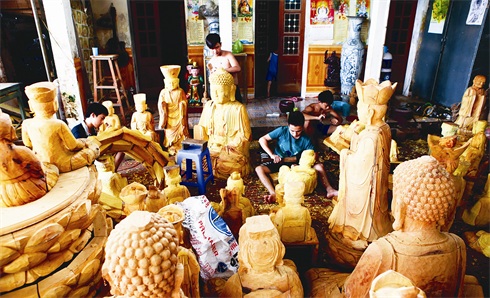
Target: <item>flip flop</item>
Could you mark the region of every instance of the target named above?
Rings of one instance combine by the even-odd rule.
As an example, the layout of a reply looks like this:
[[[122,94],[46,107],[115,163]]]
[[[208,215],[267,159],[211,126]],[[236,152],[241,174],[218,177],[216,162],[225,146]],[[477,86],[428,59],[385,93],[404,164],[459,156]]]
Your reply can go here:
[[[294,102],[298,102],[304,100],[301,98],[293,97],[290,99]]]

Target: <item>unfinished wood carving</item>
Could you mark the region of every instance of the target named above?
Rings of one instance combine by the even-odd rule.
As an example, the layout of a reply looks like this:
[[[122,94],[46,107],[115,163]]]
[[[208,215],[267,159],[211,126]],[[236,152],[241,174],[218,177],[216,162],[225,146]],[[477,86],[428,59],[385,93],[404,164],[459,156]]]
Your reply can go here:
[[[111,285],[111,295],[122,295],[132,297],[149,297],[153,295],[160,297],[185,297],[180,287],[184,273],[184,269],[177,256],[179,239],[177,233],[172,224],[158,214],[145,211],[135,211],[117,225],[108,238],[106,248],[105,261],[102,267],[102,277]]]
[[[459,163],[459,157],[471,143],[469,141],[464,143],[458,142],[456,135],[449,137],[441,137],[428,134],[427,141],[429,146],[431,150],[431,154],[448,172],[452,174],[457,168]]]
[[[460,128],[461,133],[471,132],[473,127],[473,123],[480,120],[481,113],[483,108],[486,101],[485,96],[485,91],[483,87],[486,81],[485,76],[481,75],[477,75],[473,81],[473,85],[466,90],[463,96],[457,120],[455,122]]]
[[[167,186],[163,190],[162,192],[168,204],[173,204],[176,202],[182,202],[187,198],[191,196],[189,191],[187,187],[183,185],[180,185],[181,180],[180,169],[179,165],[169,166],[164,168],[165,178],[165,182]]]
[[[154,179],[156,188],[163,189],[164,185],[164,173],[163,168],[169,163],[169,156],[167,152],[163,151],[160,145],[156,142],[152,141],[150,137],[143,135],[140,131],[124,128],[117,130],[108,130],[92,138],[100,143],[100,150],[101,154],[114,154],[119,152],[123,152],[127,154],[144,165],[150,176]]]
[[[359,97],[358,114],[360,121],[367,127],[358,134],[353,135],[349,150],[342,150],[340,156],[340,168],[339,199],[328,221],[331,233],[339,240],[344,247],[353,248],[361,253],[367,247],[368,243],[390,232],[392,228],[389,211],[387,192],[388,192],[388,178],[390,167],[390,161],[391,133],[389,125],[384,120],[387,108],[387,104],[397,85],[387,81],[379,85],[375,80],[371,79],[363,83],[358,79],[356,83],[356,89]],[[342,255],[332,251],[337,262],[354,266],[357,259],[347,261],[343,259]],[[339,243],[330,245],[335,247]]]
[[[107,100],[101,103],[107,108],[109,114],[104,119],[103,123],[99,128],[99,133],[107,130],[110,129],[116,130],[121,128],[121,125],[119,117],[114,112],[113,102],[111,100]]]
[[[485,133],[485,129],[488,123],[487,121],[481,120],[475,122],[473,126],[473,137],[469,141],[469,145],[459,158],[460,162],[466,161],[470,163],[469,167],[466,173],[463,173],[463,175],[476,176],[482,159],[485,153],[486,145],[487,141]]]
[[[34,202],[14,208],[0,208],[0,269],[2,273],[0,280],[0,296],[5,297],[69,297],[73,296],[94,297],[101,285],[100,265],[103,259],[103,249],[112,221],[107,221],[104,210],[98,205],[92,205],[98,198],[100,191],[95,167],[85,167],[72,172],[61,174],[57,184],[45,196]]]
[[[284,194],[285,206],[280,208],[276,213],[271,215],[271,219],[284,243],[301,242],[307,241],[312,239],[311,226],[311,218],[309,210],[301,205],[304,201],[305,183],[302,181],[292,181],[284,183],[284,188],[285,196]]]
[[[56,99],[57,88],[53,83],[47,82],[39,82],[26,87],[25,92],[29,99],[28,104],[35,114],[34,118],[25,120],[22,125],[22,139],[25,145],[31,148],[42,162],[54,164],[58,168],[60,173],[72,171],[91,164],[99,155],[99,147],[97,143],[90,140],[80,139],[75,139],[69,128],[62,120],[52,119],[58,108],[58,102]]]
[[[240,196],[241,196],[239,188],[233,188],[232,190],[224,189],[220,189],[221,205],[223,207],[218,214],[225,221],[236,240],[238,239],[239,231],[242,226],[243,222],[242,217],[242,209],[240,208],[239,201]]]
[[[317,185],[317,174],[316,169],[312,168],[315,163],[315,154],[314,150],[304,150],[301,155],[299,162],[299,165],[290,168],[287,166],[283,166],[279,169],[278,178],[278,183],[275,188],[276,194],[276,199],[280,206],[285,206],[283,201],[284,193],[284,187],[285,183],[295,181],[300,181],[304,182],[304,191],[303,195],[309,194],[313,192]]]
[[[145,211],[145,199],[148,193],[148,191],[145,186],[137,182],[133,182],[122,189],[120,193],[120,197],[124,203],[124,215],[128,216],[135,211]]]
[[[51,164],[47,164],[43,165],[38,158],[29,148],[22,146],[17,146],[12,142],[18,138],[9,118],[0,117],[0,163],[3,167],[0,167],[0,207],[10,207],[22,205],[38,199],[46,194],[57,182],[59,174],[58,168]]]
[[[303,290],[300,279],[293,269],[287,266],[283,265],[283,257],[285,252],[285,248],[281,241],[277,231],[267,215],[260,215],[247,218],[246,222],[240,230],[240,250],[238,254],[240,265],[238,272],[231,277],[226,283],[219,297],[303,297]]]
[[[448,172],[432,157],[425,156],[400,164],[394,171],[394,196],[392,205],[393,215],[395,219],[393,226],[395,231],[371,244],[365,252],[353,272],[344,284],[344,293],[346,297],[367,297],[370,285],[375,277],[387,270],[392,269],[402,274],[408,278],[429,296],[450,297],[461,296],[466,264],[465,246],[463,240],[454,234],[442,233],[438,230],[438,225],[442,225],[447,220],[447,216],[450,206],[455,203],[454,184]],[[415,243],[412,239],[419,239]]]
[[[158,102],[158,107],[160,116],[159,125],[159,129],[165,129],[165,137],[163,142],[163,146],[166,147],[170,155],[175,155],[182,147],[181,142],[190,137],[188,129],[188,114],[187,116],[188,101],[184,90],[179,87],[179,80],[178,76],[181,68],[179,65],[168,65],[164,66],[161,66],[160,69],[164,77],[165,88],[160,91]]]
[[[477,232],[472,231],[464,232],[464,236],[469,246],[473,249],[483,254],[487,257],[490,258],[490,233],[489,233],[485,231],[481,230]]]
[[[233,172],[227,180],[226,190],[231,191],[235,188],[237,188],[239,192],[239,207],[242,211],[242,223],[245,223],[246,217],[250,217],[255,215],[254,209],[249,199],[243,196],[245,193],[245,187],[241,175],[237,172]],[[222,200],[219,204],[214,202],[210,202],[215,211],[220,215],[224,212],[224,201]]]
[[[157,212],[162,208],[167,205],[167,201],[163,193],[156,188],[155,186],[151,185],[148,188],[148,194],[145,201],[146,207],[145,211],[153,212]]]
[[[349,149],[350,145],[353,135],[358,135],[365,128],[364,124],[355,120],[350,124],[342,125],[337,127],[335,131],[328,137],[324,140],[324,144],[339,154],[344,149]]]
[[[488,227],[490,224],[490,175],[489,173],[483,194],[478,200],[471,208],[464,211],[462,218],[464,222],[470,225],[481,227]]]
[[[114,157],[110,154],[105,154],[98,158],[94,163],[98,172],[98,176],[102,184],[102,192],[98,202],[106,211],[107,215],[115,219],[120,219],[123,214],[123,202],[120,196],[121,190],[128,185],[127,179],[121,176],[121,174],[115,172]]]
[[[150,137],[153,141],[158,142],[158,136],[155,131],[155,125],[153,116],[151,112],[147,111],[146,94],[140,93],[133,96],[136,108],[136,112],[133,113],[131,123],[131,129],[140,131],[141,133]]]
[[[459,127],[457,124],[449,122],[443,122],[441,125],[441,135],[444,137],[448,137],[456,135],[458,131]]]
[[[206,102],[198,125],[194,126],[194,139],[207,140],[211,156],[214,176],[221,179],[226,179],[234,172],[239,172],[242,177],[246,177],[251,172],[251,168],[249,158],[249,150],[252,134],[249,119],[245,106],[234,99],[235,87],[233,76],[227,72],[223,68],[219,68],[209,77],[211,92],[211,96],[213,100]]]

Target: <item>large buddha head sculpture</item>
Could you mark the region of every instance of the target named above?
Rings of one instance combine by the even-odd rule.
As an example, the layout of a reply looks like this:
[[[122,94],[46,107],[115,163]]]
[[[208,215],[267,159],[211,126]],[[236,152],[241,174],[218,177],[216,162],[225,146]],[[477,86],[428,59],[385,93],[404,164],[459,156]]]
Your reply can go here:
[[[51,118],[55,114],[58,109],[58,103],[56,99],[57,93],[57,89],[55,84],[50,82],[39,82],[25,87],[25,93],[29,99],[28,103],[31,109],[35,114],[35,116],[39,116],[45,118]]]
[[[276,266],[283,265],[283,257],[285,253],[285,247],[282,242],[277,230],[270,219],[266,214],[246,218],[246,222],[239,231],[240,249],[238,256],[240,267],[239,271],[253,273],[268,273],[274,271]]]
[[[397,83],[392,85],[390,81],[385,81],[380,84],[379,85],[375,79],[369,79],[364,83],[358,79],[356,82],[356,89],[359,99],[358,106],[358,116],[361,123],[369,125],[374,125],[381,122],[384,123],[383,117],[385,116],[387,109],[387,104],[396,89]]]
[[[441,226],[444,224],[448,215],[448,211],[455,202],[455,196],[456,194],[454,182],[450,175],[442,165],[440,165],[436,159],[430,156],[422,156],[422,157],[402,163],[395,169],[393,177],[393,187],[394,193],[392,205],[392,209],[395,220],[392,227],[397,231],[402,229],[408,217],[413,222],[418,222],[419,226],[437,224]]]
[[[210,75],[209,80],[210,81],[211,97],[215,103],[220,104],[224,104],[228,102],[235,101],[235,91],[236,87],[234,83],[234,79],[232,75],[226,71],[220,66],[214,73]]]
[[[178,88],[179,88],[179,78],[178,78],[180,71],[181,67],[178,65],[165,65],[160,67],[160,69],[164,77],[164,79],[165,89],[174,90]]]

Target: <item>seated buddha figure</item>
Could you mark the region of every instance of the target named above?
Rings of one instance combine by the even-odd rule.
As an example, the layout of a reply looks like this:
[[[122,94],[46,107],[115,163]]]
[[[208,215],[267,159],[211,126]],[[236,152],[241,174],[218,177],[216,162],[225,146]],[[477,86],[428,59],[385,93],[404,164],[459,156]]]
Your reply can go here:
[[[310,297],[327,297],[325,289],[330,288],[333,280],[342,290],[343,297],[353,297],[357,298],[368,297],[371,286],[376,277],[389,270],[394,270],[409,279],[429,297],[462,297],[466,266],[466,248],[462,239],[456,235],[440,231],[439,227],[446,221],[449,208],[455,203],[455,194],[454,183],[449,174],[433,157],[427,156],[422,157],[402,163],[395,169],[393,178],[394,182],[393,191],[392,212],[395,220],[393,224],[394,231],[371,243],[365,251],[352,273],[348,275],[344,282],[335,280],[334,277],[345,278],[345,273],[337,273],[333,274],[333,270],[322,268],[314,268],[307,272],[307,276],[314,276],[314,281],[310,280],[311,290]]]
[[[243,180],[238,172],[233,172],[227,180],[226,190],[231,191],[235,188],[239,189],[238,190],[239,196],[239,206],[242,211],[242,222],[245,223],[246,218],[255,215],[253,207],[249,199],[243,196],[245,193],[245,186]],[[214,202],[210,202],[212,206],[219,215],[224,209],[224,203],[222,200],[220,203]]]
[[[278,179],[278,183],[275,188],[276,192],[276,199],[280,206],[284,206],[283,198],[284,194],[284,187],[285,183],[295,181],[301,181],[305,184],[303,195],[309,194],[313,192],[317,185],[317,173],[313,166],[315,164],[316,158],[314,150],[304,150],[301,155],[298,166],[290,167],[283,165],[279,170]]]
[[[164,77],[165,88],[161,90],[158,101],[158,106],[160,118],[158,127],[165,130],[165,136],[163,142],[163,146],[167,148],[170,155],[175,155],[182,147],[181,142],[190,137],[188,129],[188,117],[187,113],[188,105],[188,101],[184,90],[179,87],[179,80],[178,76],[180,71],[180,66],[176,65],[167,65],[159,67]]]
[[[107,215],[115,219],[119,219],[123,213],[123,202],[120,196],[121,190],[128,185],[127,179],[115,171],[115,166],[114,157],[108,153],[98,158],[94,163],[97,169],[98,177],[102,184],[102,190],[99,198],[98,203],[104,207]]]
[[[137,111],[133,113],[131,123],[131,129],[140,131],[141,133],[150,137],[152,141],[158,141],[158,137],[155,131],[155,125],[153,116],[151,112],[147,111],[146,94],[141,93],[134,95],[134,99],[136,110]]]
[[[483,87],[486,81],[485,76],[481,75],[476,75],[473,81],[473,85],[466,90],[463,96],[461,104],[458,115],[458,117],[455,122],[460,128],[460,132],[464,133],[467,131],[471,131],[475,122],[481,119],[482,113],[486,100],[485,95],[485,91]]]
[[[187,187],[183,185],[180,185],[181,180],[180,169],[181,168],[177,165],[170,166],[164,167],[165,182],[166,187],[162,191],[164,198],[168,204],[173,204],[176,202],[181,202],[191,196],[189,191]]]
[[[387,109],[387,104],[395,90],[397,83],[392,85],[388,80],[379,85],[375,80],[371,79],[363,83],[357,79],[356,88],[359,98],[358,107],[359,122],[366,126],[358,135],[353,133],[349,149],[345,149],[340,152],[339,198],[328,221],[330,225],[330,233],[340,242],[344,243],[347,247],[356,249],[361,254],[368,244],[392,231],[392,224],[389,216],[388,195],[388,182],[390,166],[391,133],[390,127],[384,120]]]
[[[267,215],[260,215],[247,218],[246,222],[242,227],[239,233],[240,249],[238,253],[238,258],[240,265],[238,272],[228,279],[219,297],[268,297],[272,298],[277,297],[303,297],[303,290],[301,282],[296,272],[290,267],[283,264],[283,257],[285,253],[285,248],[276,229]]]
[[[271,220],[276,227],[283,243],[302,242],[307,241],[312,239],[311,226],[311,217],[308,208],[301,205],[304,201],[304,197],[303,195],[305,187],[305,183],[302,181],[289,181],[291,182],[286,182],[284,187],[285,193],[284,198],[285,202],[285,206],[280,208],[276,213],[271,214]]]
[[[222,68],[218,68],[209,78],[210,84],[211,96],[212,100],[206,102],[198,125],[194,126],[194,139],[208,140],[208,146],[210,151],[214,176],[223,179],[228,178],[230,174],[236,171],[241,174],[241,177],[245,177],[251,172],[251,168],[249,158],[249,150],[251,139],[251,129],[248,115],[245,106],[234,99],[235,87],[233,76],[227,72]]]
[[[17,137],[13,126],[9,117],[0,117],[0,163],[2,166],[0,168],[0,207],[8,207],[19,206],[36,200],[45,195],[57,182],[59,173],[57,167],[51,164],[44,167],[37,156],[28,148],[23,146],[16,146],[13,142]]]
[[[121,128],[121,125],[119,117],[114,112],[113,102],[109,100],[107,100],[101,103],[107,108],[108,112],[108,114],[105,118],[102,125],[99,128],[99,133],[107,130],[110,128],[115,130]]]
[[[364,253],[355,269],[344,284],[344,293],[346,297],[366,297],[371,283],[374,278],[385,271],[391,269],[407,277],[430,297],[458,297],[462,292],[466,263],[466,251],[464,241],[456,235],[439,231],[438,225],[443,225],[447,218],[448,211],[451,205],[455,204],[454,183],[449,174],[434,158],[427,156],[405,162],[399,165],[394,171],[394,195],[392,205],[392,209],[395,220],[393,227],[395,231],[371,244]]]
[[[69,128],[62,120],[52,119],[58,108],[58,101],[56,100],[57,88],[53,83],[47,82],[39,82],[26,87],[25,92],[29,100],[28,102],[31,109],[35,114],[34,118],[25,120],[22,125],[22,139],[25,145],[33,150],[38,157],[40,161],[53,164],[58,168],[60,173],[72,171],[91,164],[100,154],[99,146],[88,139],[76,139],[73,135]]]

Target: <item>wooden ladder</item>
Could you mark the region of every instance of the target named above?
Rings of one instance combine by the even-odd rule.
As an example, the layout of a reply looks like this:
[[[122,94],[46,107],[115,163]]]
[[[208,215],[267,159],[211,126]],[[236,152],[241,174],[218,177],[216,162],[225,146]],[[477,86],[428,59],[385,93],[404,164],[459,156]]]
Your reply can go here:
[[[114,108],[119,107],[122,119],[123,125],[126,126],[126,115],[124,111],[122,99],[124,99],[126,103],[128,112],[130,112],[130,106],[124,85],[121,76],[117,60],[119,56],[115,54],[113,55],[105,55],[91,56],[93,63],[93,74],[94,96],[94,101],[97,102],[105,100],[112,100]],[[107,61],[111,72],[111,76],[103,76],[101,61]],[[111,92],[104,95],[104,90],[112,90]]]

